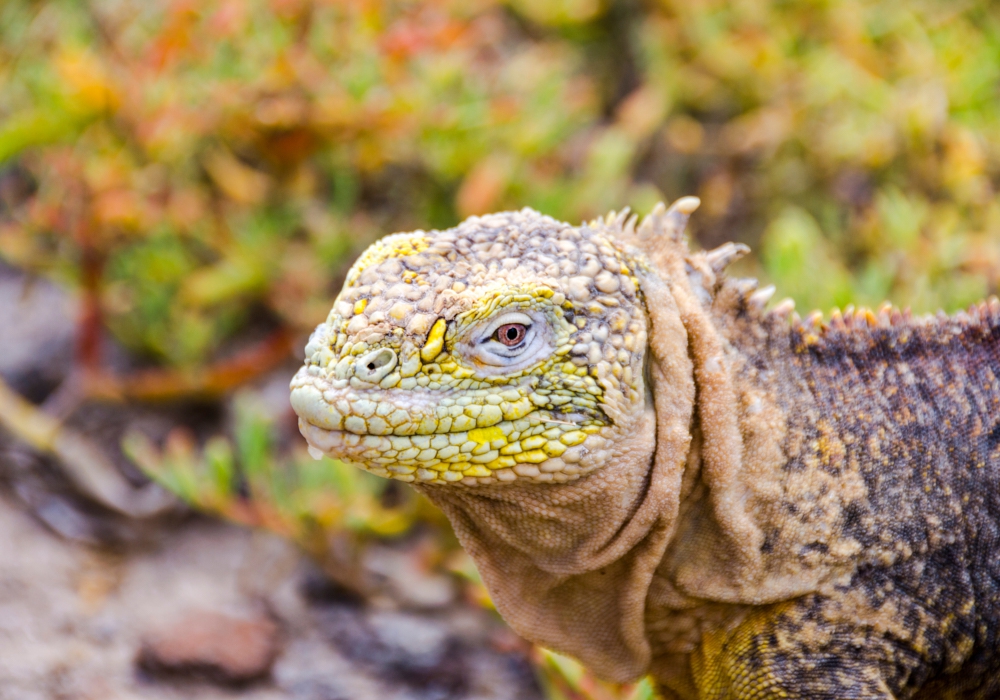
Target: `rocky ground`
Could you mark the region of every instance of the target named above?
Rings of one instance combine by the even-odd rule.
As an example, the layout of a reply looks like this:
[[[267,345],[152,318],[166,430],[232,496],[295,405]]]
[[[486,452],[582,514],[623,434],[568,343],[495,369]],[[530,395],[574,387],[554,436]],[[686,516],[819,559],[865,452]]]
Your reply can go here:
[[[386,584],[377,596],[357,596],[329,582],[294,546],[274,536],[184,512],[140,522],[107,512],[80,497],[55,463],[39,457],[8,436],[0,435],[0,700],[92,700],[248,698],[254,700],[489,699],[542,697],[522,643],[490,612],[465,601],[448,577],[423,571],[412,559],[414,539],[374,546],[364,564]],[[52,402],[72,355],[72,304],[56,289],[7,269],[0,273],[0,375],[30,400]],[[71,424],[98,442],[115,440],[124,425],[140,421],[154,436],[177,418],[164,410],[97,406],[74,410]],[[185,420],[197,422],[198,413],[186,412]]]
[[[93,700],[245,698],[255,700],[333,700],[465,698],[488,699],[541,697],[517,639],[484,612],[453,603],[436,609],[410,610],[383,602],[374,604],[358,600],[326,582],[290,545],[274,537],[199,518],[171,528],[159,544],[124,553],[75,544],[55,535],[8,498],[0,500],[0,696],[4,700]]]

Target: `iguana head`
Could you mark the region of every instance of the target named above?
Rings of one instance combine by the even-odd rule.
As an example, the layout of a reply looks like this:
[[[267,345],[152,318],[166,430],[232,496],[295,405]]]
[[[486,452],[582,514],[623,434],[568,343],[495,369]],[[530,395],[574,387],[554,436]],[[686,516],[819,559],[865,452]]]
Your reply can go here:
[[[633,430],[646,402],[643,372],[648,320],[639,289],[645,258],[599,222],[574,227],[527,209],[471,218],[451,230],[394,234],[372,245],[353,266],[327,320],[316,328],[307,346],[305,364],[292,381],[291,401],[314,456],[325,454],[362,467],[381,476],[413,482],[479,484],[519,481],[565,482],[594,470],[609,460],[615,444]]]

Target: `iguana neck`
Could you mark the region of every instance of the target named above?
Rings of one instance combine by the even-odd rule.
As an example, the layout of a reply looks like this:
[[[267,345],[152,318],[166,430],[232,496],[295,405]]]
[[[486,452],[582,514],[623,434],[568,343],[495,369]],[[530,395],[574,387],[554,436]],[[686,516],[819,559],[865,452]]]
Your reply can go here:
[[[637,418],[636,425],[604,468],[566,484],[510,484],[470,488],[422,486],[418,488],[446,513],[465,549],[472,556],[498,610],[519,634],[537,643],[577,657],[603,677],[623,682],[644,674],[651,656],[643,625],[647,588],[662,557],[672,523],[663,514],[676,509],[678,479],[650,468],[654,444],[654,415],[651,409]]]

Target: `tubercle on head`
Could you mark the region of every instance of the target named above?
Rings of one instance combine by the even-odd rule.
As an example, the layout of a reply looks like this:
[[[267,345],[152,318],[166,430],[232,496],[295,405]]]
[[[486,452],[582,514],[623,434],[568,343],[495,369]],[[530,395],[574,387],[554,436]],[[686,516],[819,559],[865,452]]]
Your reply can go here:
[[[554,324],[566,326],[567,333],[572,331],[571,324],[563,319],[565,314],[572,318],[573,304],[562,294],[544,285],[523,284],[494,290],[479,296],[467,310],[454,314],[446,313],[435,318],[417,313],[405,327],[380,318],[378,323],[371,323],[367,317],[361,324],[355,319],[368,308],[368,299],[359,299],[353,305],[338,303],[326,322],[316,332],[323,337],[327,347],[320,353],[315,336],[306,353],[318,364],[330,364],[336,359],[357,358],[380,346],[402,351],[403,376],[409,376],[447,362],[449,371],[476,371],[478,366],[464,362],[453,352],[462,336],[477,324],[511,311],[544,312]],[[560,348],[554,354],[565,355],[569,348]],[[510,373],[507,378],[514,378],[519,373]]]
[[[399,233],[384,237],[368,248],[364,252],[349,270],[345,280],[345,287],[354,285],[364,270],[374,267],[387,260],[421,253],[429,248],[429,239],[423,231],[415,231],[411,233]]]
[[[447,328],[447,323],[444,318],[439,318],[434,323],[419,354],[421,359],[425,363],[429,363],[436,359],[442,351],[444,347],[444,339]]]
[[[614,428],[613,413],[625,414],[630,401],[641,401],[645,327],[637,280],[637,262],[598,230],[570,227],[528,211],[469,221],[496,226],[486,239],[470,228],[420,235],[416,246],[397,236],[357,262],[329,317],[310,343],[307,365],[293,382],[293,399],[311,443],[384,476],[435,483],[523,479],[558,482],[574,478],[596,466]],[[537,341],[538,360],[519,367],[514,357],[508,368],[469,361],[470,337],[486,344],[490,323],[502,321],[508,313],[523,327],[538,323],[538,332],[524,337]],[[385,358],[383,377],[374,360],[369,374],[378,384],[362,382],[350,367],[361,358],[369,359],[378,347],[390,348],[398,358],[398,367]],[[337,444],[324,443],[314,428],[337,433]],[[500,356],[508,359],[509,347],[498,347]]]

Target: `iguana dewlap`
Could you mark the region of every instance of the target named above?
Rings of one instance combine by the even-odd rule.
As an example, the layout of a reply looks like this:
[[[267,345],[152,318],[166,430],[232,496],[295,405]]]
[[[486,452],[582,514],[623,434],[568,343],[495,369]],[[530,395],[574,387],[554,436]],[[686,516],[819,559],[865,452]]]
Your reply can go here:
[[[507,621],[526,638],[577,657],[608,679],[625,680],[652,672],[669,698],[999,698],[1000,682],[1000,304],[994,299],[952,317],[914,319],[891,308],[798,319],[787,302],[765,312],[770,290],[757,291],[755,281],[722,278],[722,268],[746,249],[731,244],[707,253],[689,253],[681,231],[698,200],[686,198],[636,224],[623,213],[575,227],[528,210],[470,218],[452,230],[391,235],[375,244],[354,264],[327,320],[317,328],[306,349],[306,363],[293,380],[291,400],[310,448],[386,477],[410,481],[446,512]]]

